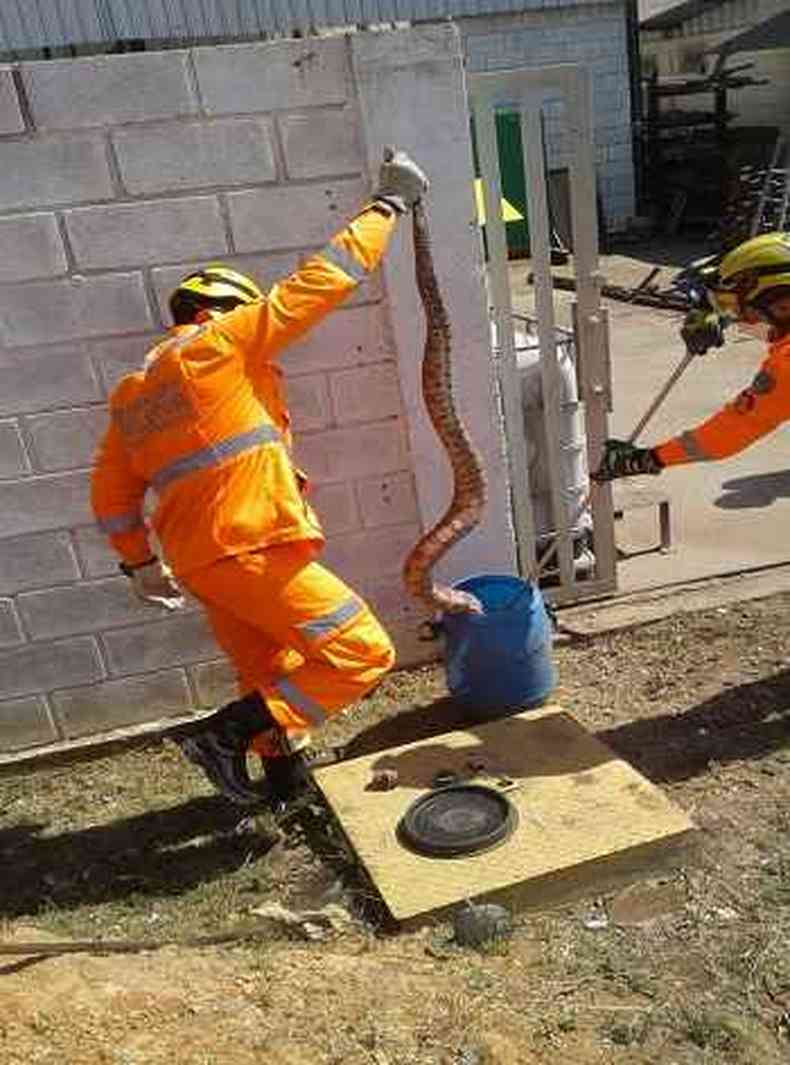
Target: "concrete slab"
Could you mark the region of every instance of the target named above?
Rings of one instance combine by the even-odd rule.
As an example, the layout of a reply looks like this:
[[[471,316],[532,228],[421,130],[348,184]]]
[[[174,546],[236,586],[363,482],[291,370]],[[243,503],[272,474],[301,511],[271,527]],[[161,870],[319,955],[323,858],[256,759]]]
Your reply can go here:
[[[563,708],[552,706],[425,739],[315,770],[314,777],[356,853],[395,919],[407,925],[435,918],[468,898],[504,901],[518,909],[546,907],[620,883],[675,859],[693,836],[693,824],[662,792],[587,732]],[[511,837],[494,849],[471,857],[435,859],[412,853],[399,842],[395,828],[408,807],[429,788],[437,773],[448,769],[471,781],[497,787],[502,775],[514,783],[512,790],[504,789],[518,813],[518,824]],[[373,771],[380,769],[397,769],[398,786],[388,791],[368,790]],[[477,777],[468,762],[484,759],[489,773]]]
[[[788,465],[788,427],[782,427],[744,452],[723,462],[698,464],[666,471],[657,479],[633,480],[631,484],[659,487],[671,498],[674,549],[667,554],[641,553],[657,543],[656,515],[649,510],[628,512],[617,527],[618,546],[631,556],[618,564],[619,591],[626,593],[780,563],[789,559],[782,531],[790,525],[790,469]],[[627,437],[685,352],[679,333],[682,314],[605,299],[610,314],[614,409],[610,421],[612,436]],[[638,442],[650,446],[703,421],[750,382],[765,354],[765,343],[731,328],[726,346],[692,363]],[[703,250],[671,245],[627,254],[602,257],[602,271],[609,282],[634,286],[645,276],[654,262],[665,267],[657,280],[664,287],[680,267]],[[530,314],[533,305],[533,289],[526,282],[530,264],[521,260],[510,265],[514,308]],[[573,293],[554,292],[558,323],[569,325]]]

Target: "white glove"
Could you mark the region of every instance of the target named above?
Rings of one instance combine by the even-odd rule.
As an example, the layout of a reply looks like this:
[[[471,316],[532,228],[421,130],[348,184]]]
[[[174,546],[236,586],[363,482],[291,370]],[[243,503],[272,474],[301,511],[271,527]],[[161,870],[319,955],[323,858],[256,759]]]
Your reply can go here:
[[[425,174],[405,152],[388,147],[384,153],[384,159],[379,172],[379,185],[374,194],[375,198],[387,202],[400,213],[405,213],[416,205],[428,191],[429,182]]]
[[[185,606],[185,600],[168,567],[157,558],[145,565],[132,569],[130,576],[134,593],[140,600],[148,604],[162,607],[172,612]]]

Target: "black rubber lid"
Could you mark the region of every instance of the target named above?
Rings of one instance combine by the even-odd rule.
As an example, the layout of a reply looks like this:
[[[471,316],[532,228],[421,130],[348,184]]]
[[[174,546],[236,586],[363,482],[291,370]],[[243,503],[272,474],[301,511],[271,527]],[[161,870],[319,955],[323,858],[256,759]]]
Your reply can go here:
[[[401,843],[417,853],[432,857],[454,857],[473,854],[489,849],[503,842],[511,835],[518,822],[517,810],[504,795],[494,789],[480,785],[469,784],[451,786],[432,791],[418,798],[407,810],[398,824],[397,833]]]

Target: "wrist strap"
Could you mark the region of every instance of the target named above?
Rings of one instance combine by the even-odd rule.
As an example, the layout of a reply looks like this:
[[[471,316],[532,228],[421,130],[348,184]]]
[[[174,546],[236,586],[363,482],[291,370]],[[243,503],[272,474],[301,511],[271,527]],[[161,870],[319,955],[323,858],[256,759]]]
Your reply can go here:
[[[142,562],[136,563],[129,563],[122,561],[119,565],[120,570],[126,577],[131,577],[135,570],[145,567],[159,560],[156,555],[152,555],[147,559]]]

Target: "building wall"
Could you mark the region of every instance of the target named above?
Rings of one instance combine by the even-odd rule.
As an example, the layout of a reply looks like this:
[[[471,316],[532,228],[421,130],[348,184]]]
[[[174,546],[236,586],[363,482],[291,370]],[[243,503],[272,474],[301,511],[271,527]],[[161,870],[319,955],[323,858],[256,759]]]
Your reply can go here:
[[[731,0],[668,31],[643,31],[640,48],[645,70],[656,70],[659,76],[680,76],[710,72],[719,58],[715,50],[729,39],[786,10],[788,0]],[[728,107],[735,115],[732,126],[777,126],[790,138],[790,48],[738,53],[729,58],[728,66],[753,64],[745,74],[756,79],[767,79],[767,84],[742,88],[728,93]],[[680,110],[695,110],[712,108],[712,98],[697,95],[672,99],[672,106]]]
[[[25,63],[0,68],[0,588],[0,754],[81,739],[214,705],[232,692],[232,678],[197,608],[169,616],[137,603],[92,520],[88,499],[90,462],[106,420],[106,396],[123,373],[138,366],[151,341],[165,325],[165,295],[182,274],[208,259],[223,259],[269,283],[293,268],[305,251],[320,246],[366,196],[389,138],[418,155],[433,178],[435,255],[458,336],[458,401],[490,469],[491,498],[485,522],[450,566],[511,569],[513,557],[502,434],[494,403],[483,288],[480,283],[463,69],[457,32],[447,25],[394,33]],[[385,271],[283,358],[297,433],[296,456],[315,481],[314,501],[329,536],[326,560],[369,597],[390,627],[405,665],[426,655],[415,636],[419,613],[405,600],[400,581],[401,560],[447,499],[448,474],[420,404],[418,380],[423,318],[416,299],[407,224],[394,240]]]
[[[602,202],[608,227],[613,231],[623,228],[634,214],[634,177],[625,4],[618,2],[556,7],[510,15],[488,16],[459,20],[470,72],[488,72],[525,66],[530,68],[566,63],[577,63],[588,67],[592,71],[596,158]],[[547,148],[550,168],[567,166],[566,120],[561,104],[557,102],[549,105],[546,116]]]

